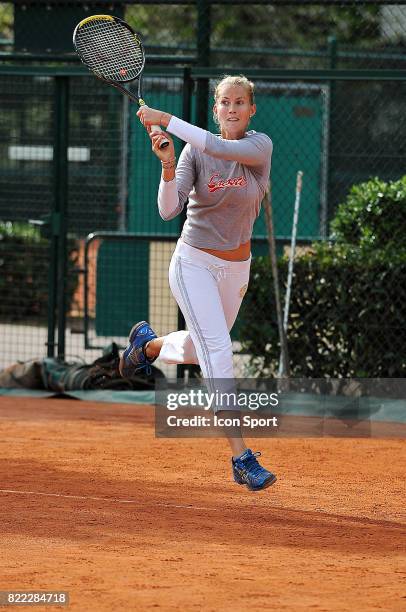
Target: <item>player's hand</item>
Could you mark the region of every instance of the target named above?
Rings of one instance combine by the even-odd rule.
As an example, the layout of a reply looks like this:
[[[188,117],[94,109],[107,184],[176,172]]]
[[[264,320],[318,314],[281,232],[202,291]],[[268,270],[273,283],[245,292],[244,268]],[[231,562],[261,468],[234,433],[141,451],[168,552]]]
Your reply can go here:
[[[141,123],[147,128],[152,125],[162,125],[165,127],[168,125],[171,115],[162,111],[148,107],[149,106],[144,105],[137,111],[137,115],[139,118]]]
[[[175,152],[173,139],[171,137],[167,132],[159,131],[152,131],[152,132],[148,129],[151,140],[152,146],[152,150],[157,156],[161,161],[167,161],[171,160],[175,158]],[[163,140],[169,140],[169,145],[161,150],[159,147]]]

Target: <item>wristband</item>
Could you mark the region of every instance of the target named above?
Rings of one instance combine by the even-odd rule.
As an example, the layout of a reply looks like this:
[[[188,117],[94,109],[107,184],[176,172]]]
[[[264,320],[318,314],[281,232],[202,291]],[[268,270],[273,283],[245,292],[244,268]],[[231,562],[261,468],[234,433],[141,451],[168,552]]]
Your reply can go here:
[[[165,161],[161,161],[162,168],[164,169],[168,169],[175,168],[176,166],[176,158],[173,158],[173,159]]]

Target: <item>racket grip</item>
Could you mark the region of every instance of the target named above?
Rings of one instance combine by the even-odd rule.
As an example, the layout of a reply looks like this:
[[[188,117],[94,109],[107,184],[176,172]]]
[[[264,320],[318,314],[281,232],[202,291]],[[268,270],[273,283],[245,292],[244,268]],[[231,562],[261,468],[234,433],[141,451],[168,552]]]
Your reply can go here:
[[[169,139],[168,141],[165,137],[161,142],[159,146],[160,149],[162,149],[166,148],[169,144]],[[151,125],[151,131],[161,131],[162,133],[161,127],[156,125]]]

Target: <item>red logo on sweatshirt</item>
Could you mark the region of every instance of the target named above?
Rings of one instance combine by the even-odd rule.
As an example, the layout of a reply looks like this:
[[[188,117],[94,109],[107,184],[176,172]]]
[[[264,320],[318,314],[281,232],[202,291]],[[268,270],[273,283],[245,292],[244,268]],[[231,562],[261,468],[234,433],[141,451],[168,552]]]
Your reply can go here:
[[[237,177],[224,180],[219,173],[214,173],[211,177],[208,184],[208,188],[210,193],[214,192],[220,189],[224,189],[230,187],[244,187],[247,185],[247,181],[244,176]]]

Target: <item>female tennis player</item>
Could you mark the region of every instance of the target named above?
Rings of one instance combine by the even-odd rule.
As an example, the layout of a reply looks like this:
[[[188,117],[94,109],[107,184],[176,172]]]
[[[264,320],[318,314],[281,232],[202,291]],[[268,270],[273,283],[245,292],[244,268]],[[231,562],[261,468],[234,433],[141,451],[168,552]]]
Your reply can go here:
[[[123,376],[128,376],[141,368],[147,367],[158,357],[168,364],[199,364],[207,387],[212,391],[234,380],[230,331],[235,321],[244,295],[248,286],[251,257],[250,244],[254,222],[258,215],[270,174],[272,142],[267,135],[247,130],[251,118],[255,113],[254,84],[245,77],[225,76],[215,89],[213,115],[220,128],[221,135],[215,135],[165,112],[144,106],[136,113],[150,134],[152,150],[162,162],[162,173],[158,194],[158,209],[163,220],[171,220],[181,212],[188,199],[187,218],[170,264],[169,279],[171,290],[185,318],[188,331],[178,331],[158,338],[146,321],[135,324],[130,333],[129,344],[121,356],[120,371]],[[234,480],[252,490],[265,489],[276,481],[276,476],[258,463],[257,458],[260,454],[247,449],[240,432],[227,434],[233,455],[231,460]],[[173,141],[168,132],[187,142],[176,164]],[[167,148],[159,149],[163,137],[171,141]],[[166,132],[150,130],[153,124],[166,128]],[[219,406],[216,414],[222,417],[221,411],[234,408]]]

